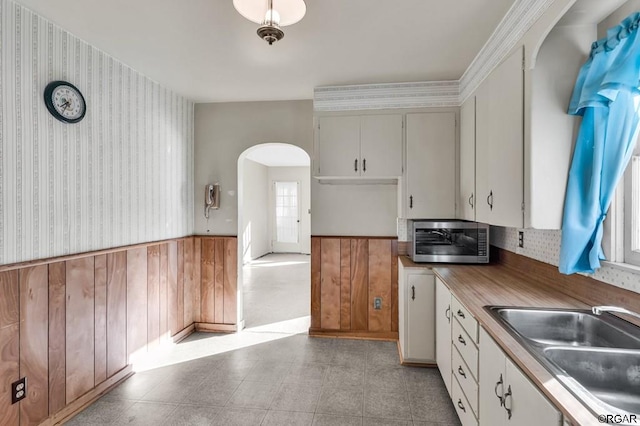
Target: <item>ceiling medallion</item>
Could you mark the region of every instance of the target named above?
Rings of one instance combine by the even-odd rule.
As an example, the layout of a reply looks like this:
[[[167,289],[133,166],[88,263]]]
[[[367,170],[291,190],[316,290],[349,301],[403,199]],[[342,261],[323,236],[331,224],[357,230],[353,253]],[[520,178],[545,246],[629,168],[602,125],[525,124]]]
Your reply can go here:
[[[260,25],[257,31],[258,36],[264,40],[270,45],[284,37],[284,31],[280,28],[299,22],[304,16],[306,12],[306,5],[303,0],[233,0],[233,5],[240,14],[247,19]]]

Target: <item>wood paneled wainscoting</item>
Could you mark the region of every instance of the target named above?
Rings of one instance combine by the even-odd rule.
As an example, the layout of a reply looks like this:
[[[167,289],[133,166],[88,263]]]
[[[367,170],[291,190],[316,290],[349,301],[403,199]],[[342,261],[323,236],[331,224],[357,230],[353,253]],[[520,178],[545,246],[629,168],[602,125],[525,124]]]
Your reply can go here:
[[[165,343],[179,340],[195,330],[236,331],[236,311],[237,239],[233,237],[207,237],[191,237],[11,265],[0,266],[0,426],[54,424],[67,418],[131,373],[131,364],[136,357]],[[11,404],[10,385],[21,377],[27,377],[27,397],[16,404]]]
[[[397,261],[398,247],[396,238],[357,237],[327,237],[313,236],[311,245],[311,322],[310,335],[318,335],[344,337],[356,337],[380,339],[397,340],[398,336],[398,266]],[[375,298],[381,298],[381,309],[375,309]]]

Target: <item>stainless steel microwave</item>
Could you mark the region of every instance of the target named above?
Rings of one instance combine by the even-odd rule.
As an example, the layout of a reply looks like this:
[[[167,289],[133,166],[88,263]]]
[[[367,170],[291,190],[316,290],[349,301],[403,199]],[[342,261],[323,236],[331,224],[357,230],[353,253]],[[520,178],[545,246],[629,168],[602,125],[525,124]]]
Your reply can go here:
[[[415,262],[460,263],[489,263],[489,225],[475,222],[458,220],[409,220],[408,227],[410,241],[410,257]]]

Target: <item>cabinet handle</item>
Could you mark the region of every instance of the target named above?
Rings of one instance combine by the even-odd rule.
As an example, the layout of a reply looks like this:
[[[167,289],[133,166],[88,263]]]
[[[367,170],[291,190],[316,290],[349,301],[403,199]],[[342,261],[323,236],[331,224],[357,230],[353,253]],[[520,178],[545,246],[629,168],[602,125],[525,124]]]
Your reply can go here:
[[[463,335],[459,335],[458,340],[460,343],[466,346],[466,342],[462,336]]]
[[[363,159],[363,172],[366,172],[366,159]]]
[[[464,412],[466,412],[466,410],[461,400],[462,399],[458,399],[458,400],[457,404],[460,409]]]
[[[411,210],[413,207],[413,197],[412,195],[408,198],[410,198],[410,204],[409,206]]]
[[[357,172],[358,170],[358,161],[357,157],[354,161],[354,171]]]
[[[497,381],[494,390],[494,392],[496,396],[499,400],[500,401],[500,405],[502,406],[504,402],[503,397],[498,392],[498,387],[500,386],[501,388],[500,393],[503,393],[503,378],[501,373],[500,375],[498,383]]]
[[[415,300],[415,286],[412,286],[412,300]]]
[[[445,316],[447,319],[450,324],[451,319],[450,314],[449,316],[450,310],[450,306],[448,306],[445,311]]]
[[[466,375],[464,371],[461,366],[459,366],[457,372],[458,370],[459,375],[460,375],[464,378],[466,378]]]
[[[474,207],[474,203],[473,198],[474,200],[474,194],[472,193],[469,198],[468,201],[468,202],[472,209]]]
[[[512,416],[512,407],[507,407],[507,400],[508,396],[511,402],[512,400],[512,394],[510,384],[507,391],[504,395],[503,400],[503,405],[508,415],[508,419],[510,420]]]
[[[493,193],[491,189],[489,196],[488,194],[487,199],[487,203],[490,207],[490,210],[492,210],[493,206]]]
[[[465,314],[460,310],[458,310],[457,313],[458,316],[464,319],[465,319]]]

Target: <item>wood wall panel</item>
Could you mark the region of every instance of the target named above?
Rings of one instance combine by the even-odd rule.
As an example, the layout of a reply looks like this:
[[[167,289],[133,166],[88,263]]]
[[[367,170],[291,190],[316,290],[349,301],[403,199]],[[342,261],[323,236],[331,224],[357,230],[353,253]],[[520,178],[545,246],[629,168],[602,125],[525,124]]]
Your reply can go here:
[[[107,379],[107,282],[107,255],[99,255],[95,257],[94,281],[95,285],[94,314],[95,320],[95,345],[95,372],[94,379],[95,385],[102,383]]]
[[[368,259],[368,251],[369,241],[366,239],[351,239],[351,330],[368,330],[368,268],[369,264]]]
[[[340,294],[340,328],[343,330],[349,330],[351,327],[351,241],[348,239],[340,239]]]
[[[341,260],[340,255],[340,239],[327,238],[322,240],[321,247],[321,256],[322,260],[321,269],[321,328],[326,329],[340,329],[341,284],[340,269]]]
[[[160,271],[160,257],[159,246],[156,245],[147,247],[147,284],[148,288],[147,293],[147,338],[148,350],[154,349],[159,345],[160,329],[160,287],[159,283]]]
[[[170,331],[170,337],[182,330],[183,315],[179,312],[178,303],[179,299],[178,296],[179,292],[178,287],[178,243],[174,241],[168,243],[168,270],[167,274],[168,284],[168,324]],[[180,292],[180,299],[182,299],[182,295]]]
[[[184,284],[185,280],[184,267],[185,263],[184,254],[184,239],[177,242],[177,286],[178,292],[177,290],[178,297],[176,302],[177,306],[176,320],[180,330],[184,329],[189,324],[185,324],[184,305],[185,296],[184,293]]]
[[[391,331],[391,273],[392,269],[391,262],[391,240],[370,240],[369,245],[369,282],[368,311],[369,309],[368,328],[371,331]],[[382,297],[382,305],[380,310],[375,310],[373,302],[376,297]]]
[[[18,425],[20,404],[11,405],[11,398],[10,385],[20,377],[19,355],[20,350],[19,305],[20,301],[19,294],[19,279],[18,270],[0,273],[0,425]]]
[[[193,322],[201,322],[202,313],[201,312],[201,272],[202,248],[202,238],[194,237],[194,258],[193,263],[194,267],[193,274]]]
[[[224,323],[225,321],[224,309],[225,301],[224,303],[225,291],[224,293],[225,285],[225,265],[224,261],[225,255],[225,239],[215,239],[214,277],[214,323]]]
[[[224,245],[224,323],[227,324],[237,324],[237,270],[238,266],[237,247],[237,238],[224,238]]]
[[[94,309],[95,293],[94,277],[95,271],[94,257],[71,260],[66,262],[66,404],[70,403],[94,387],[95,383],[95,371],[94,367],[95,353],[94,349],[95,341],[95,313]]]
[[[184,325],[191,324],[195,320],[193,307],[194,293],[194,287],[196,284],[194,281],[194,243],[193,239],[185,239],[183,244],[184,248],[184,291],[183,295],[184,305]]]
[[[48,348],[49,360],[48,358],[49,402],[49,415],[52,415],[60,411],[66,404],[66,262],[51,263],[48,268],[49,304]]]
[[[159,322],[160,342],[163,343],[168,342],[170,336],[168,322],[168,244],[161,244],[159,247],[160,251],[159,274],[159,284],[160,288],[159,293],[160,297],[159,316]]]
[[[202,250],[201,255],[201,322],[211,323],[215,322],[215,258],[216,240],[205,238],[201,241]]]
[[[321,254],[321,245],[322,239],[318,237],[311,237],[311,305],[310,309],[311,315],[311,323],[310,327],[313,329],[319,329],[321,326],[321,267],[322,263]]]
[[[147,319],[147,307],[145,302],[135,303],[137,301],[147,301],[147,293],[148,289],[147,280],[147,247],[127,250],[126,266],[127,270],[126,280],[127,284],[127,342],[128,362],[139,353],[144,353],[147,349],[147,334],[148,330]]]
[[[398,240],[392,240],[391,245],[391,332],[397,332],[398,330],[399,315],[398,308]]]
[[[107,254],[107,376],[110,377],[119,371],[127,365],[127,254],[124,250],[120,252]]]
[[[44,265],[21,269],[19,273],[20,291],[20,377],[28,377],[27,397],[20,404],[20,425],[37,425],[48,417],[48,310],[48,265]]]

